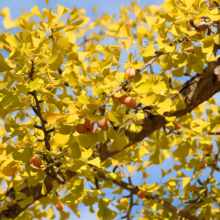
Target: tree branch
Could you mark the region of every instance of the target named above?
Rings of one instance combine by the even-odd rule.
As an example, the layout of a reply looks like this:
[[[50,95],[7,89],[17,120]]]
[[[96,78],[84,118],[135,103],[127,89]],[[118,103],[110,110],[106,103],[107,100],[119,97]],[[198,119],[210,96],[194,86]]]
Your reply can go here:
[[[178,90],[182,98],[186,105],[186,108],[172,112],[165,112],[164,115],[156,115],[153,109],[143,109],[145,116],[142,130],[138,133],[132,133],[126,130],[125,129],[127,125],[132,124],[132,120],[128,120],[125,124],[121,126],[119,130],[121,131],[125,130],[127,137],[129,138],[129,142],[124,149],[132,145],[141,141],[150,134],[166,125],[166,121],[164,116],[168,117],[175,116],[178,118],[192,111],[196,107],[203,102],[209,99],[215,94],[220,91],[220,74],[215,74],[220,72],[218,65],[220,65],[220,61],[217,61],[213,67],[214,68],[206,68],[203,72],[203,74],[199,74],[195,76],[188,81],[183,85],[178,88]],[[102,161],[103,161],[112,156],[118,153],[118,151],[112,151],[111,148],[112,142],[108,141],[105,143],[97,143],[96,146],[97,150],[93,152],[93,157],[100,157]],[[178,97],[174,96],[170,98],[174,101]]]
[[[129,143],[125,146],[124,150],[125,149],[132,145],[141,141],[150,134],[166,125],[166,121],[164,116],[169,117],[173,116],[180,117],[192,111],[196,107],[203,102],[209,99],[215,94],[220,91],[220,60],[213,62],[212,66],[208,68],[204,69],[203,74],[199,74],[192,78],[183,85],[178,88],[178,90],[182,98],[186,105],[186,108],[171,112],[165,112],[164,115],[156,115],[154,110],[151,108],[143,108],[144,114],[144,118],[141,132],[136,133],[132,133],[126,130],[126,126],[133,123],[130,119],[122,127],[121,125],[120,131],[125,130],[126,135],[129,139]],[[96,143],[96,149],[93,153],[93,157],[100,157],[101,161],[103,161],[112,156],[118,153],[120,151],[112,151],[111,148],[112,143],[109,139],[106,143]],[[184,211],[179,210],[175,207],[165,201],[155,197],[149,196],[145,198],[150,198],[162,204],[166,208],[173,213],[177,214],[180,216],[185,216],[185,218],[196,220],[197,218],[192,216],[188,213]],[[4,216],[7,218],[14,218],[28,207],[29,205],[22,209],[18,204],[8,204],[8,209],[6,210],[0,211],[0,216]],[[28,197],[33,195],[34,202],[45,196],[41,194],[42,183],[40,183],[35,187],[28,188],[26,187],[20,192],[24,192]],[[49,150],[49,134],[47,134],[45,127],[45,123],[46,123],[43,119],[40,109],[39,103],[36,94],[35,90],[32,94],[36,102],[36,107],[33,107],[35,112],[37,112],[38,116],[40,117],[45,136],[45,145]],[[47,193],[51,193],[50,192],[52,188],[51,183],[53,179],[57,179],[55,171],[51,167],[51,169],[46,170],[47,174],[44,182],[47,189]],[[121,180],[120,186],[132,192],[137,193],[138,189],[122,181]],[[15,192],[12,187],[10,190],[12,193],[5,199],[14,200],[15,196]],[[71,178],[77,174],[73,172],[68,170],[64,174],[69,178]],[[6,201],[1,199],[0,204],[0,210],[4,205]],[[174,101],[177,97],[172,95],[171,100]],[[62,184],[62,179],[59,184]]]
[[[219,147],[217,152],[215,156],[214,162],[213,162],[211,171],[208,177],[204,183],[203,184],[202,188],[205,189],[207,185],[213,176],[213,174],[216,169],[217,164],[220,152],[220,147]],[[194,202],[187,210],[187,212],[191,211],[192,209],[196,207],[196,205],[204,201],[201,198],[200,200],[200,196],[198,196],[194,201]]]
[[[146,195],[146,199],[150,200],[151,199],[163,205],[163,207],[169,210],[173,215],[177,215],[188,219],[191,220],[198,220],[198,219],[187,212],[182,210],[180,210],[174,206],[162,199],[161,199],[157,196],[150,195]],[[100,178],[108,180],[112,180],[113,183],[129,191],[133,194],[137,194],[139,190],[138,187],[134,186],[130,183],[127,183],[123,181],[119,182],[115,180],[108,175],[100,171],[97,171]]]
[[[205,23],[207,24],[196,25],[192,19],[190,20],[190,24],[196,29],[194,30],[201,31],[202,29],[209,28],[214,35],[216,35],[216,31],[210,27],[214,24],[215,21],[210,21]]]

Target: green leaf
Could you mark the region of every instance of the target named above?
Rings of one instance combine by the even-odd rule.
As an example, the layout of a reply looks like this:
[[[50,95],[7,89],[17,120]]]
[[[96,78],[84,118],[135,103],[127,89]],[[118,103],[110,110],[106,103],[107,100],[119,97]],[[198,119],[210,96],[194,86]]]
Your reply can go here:
[[[60,219],[65,220],[69,219],[70,213],[71,212],[66,212],[63,210],[61,211],[60,212]]]
[[[159,203],[158,203],[155,201],[151,199],[150,202],[150,204],[149,205],[154,213],[159,210],[162,210],[163,208],[163,204]]]
[[[18,91],[18,92],[22,93],[26,93],[31,90],[29,89],[31,88],[27,88],[29,87],[25,84],[15,84],[14,86]]]
[[[202,47],[202,51],[203,53],[207,53],[213,51],[214,45],[214,40],[212,36],[208,36],[208,35],[201,41]]]
[[[87,133],[84,134],[79,136],[79,142],[80,146],[86,147],[87,148],[93,146],[98,140],[98,134],[95,134],[87,132]]]
[[[15,199],[18,200],[27,198],[26,194],[21,192],[16,192]]]
[[[172,172],[172,169],[167,170],[169,171],[165,171],[162,169],[161,168],[162,178],[166,175]]]
[[[108,110],[107,111],[107,115],[110,121],[117,123],[115,124],[118,125],[122,124],[122,122],[123,116]]]
[[[19,202],[16,203],[22,208],[24,208],[28,205],[32,204],[34,201],[34,200],[33,196],[29,196],[29,197]]]
[[[28,146],[27,145],[24,149],[20,149],[14,148],[13,152],[12,156],[13,155],[14,160],[18,160],[24,162],[24,163],[28,163],[30,159],[32,156],[33,152],[33,148],[32,148]]]
[[[176,77],[182,77],[183,75],[184,67],[181,67],[181,68],[173,70],[172,73],[173,76]]]
[[[104,200],[100,200],[99,205],[99,209],[97,213],[98,218],[102,220],[110,220],[115,219],[115,217],[119,214],[116,212],[111,210],[107,207],[109,203],[109,201],[105,201],[108,199],[102,199]]]
[[[54,52],[47,62],[47,65],[48,63],[50,69],[54,71],[57,71],[59,69],[63,62],[63,57],[59,51],[55,51],[57,52]]]
[[[75,143],[70,143],[70,145],[68,147],[68,155],[73,159],[80,158],[81,156],[81,151],[79,147],[79,145],[76,141]]]
[[[54,219],[55,218],[55,214],[53,208],[54,207],[50,207],[46,212],[46,216],[44,216],[48,219]]]
[[[152,152],[152,155],[150,157],[150,162],[152,162],[154,164],[162,164],[163,162],[162,156],[160,150],[160,149],[157,145],[153,154]]]
[[[13,69],[9,66],[8,65],[5,61],[5,60],[2,54],[0,52],[0,72],[4,72],[5,71]]]
[[[203,60],[199,60],[198,62],[192,65],[192,69],[196,72],[201,74],[204,68],[205,63],[204,62]]]
[[[176,63],[174,64],[178,65],[178,67],[184,67],[188,64],[189,60],[189,54],[183,52],[183,53],[178,54],[174,54],[172,57],[173,63]]]
[[[112,144],[111,149],[114,151],[119,151],[123,150],[125,146],[129,143],[129,141],[128,137],[124,134],[124,132],[119,135],[116,135],[114,138],[114,140]]]
[[[97,115],[91,113],[91,111],[90,111],[86,109],[85,108],[86,112],[87,118],[88,119],[92,121],[97,122],[100,120],[101,120],[102,117],[101,116],[97,116]]]

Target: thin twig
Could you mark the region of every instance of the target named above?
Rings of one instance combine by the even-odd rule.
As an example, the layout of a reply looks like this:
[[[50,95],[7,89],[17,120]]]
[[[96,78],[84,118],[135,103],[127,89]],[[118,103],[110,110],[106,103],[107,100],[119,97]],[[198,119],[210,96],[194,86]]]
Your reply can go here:
[[[33,126],[38,129],[43,130],[42,126],[36,125]]]
[[[212,135],[220,135],[220,132],[210,132],[207,134]]]
[[[130,192],[130,203],[127,214],[127,220],[131,220],[131,216],[130,218],[131,212],[134,204],[133,201],[134,203],[133,198],[133,192]],[[131,177],[129,177],[128,180],[129,180],[129,184],[132,184],[131,179]]]
[[[160,196],[154,195],[146,195],[146,197],[145,198],[149,200],[151,199],[157,202],[158,203],[162,204],[164,208],[165,208],[175,215],[177,215],[185,218],[189,220],[198,220],[198,218],[183,210],[181,210],[177,208],[170,203],[166,201],[161,198],[158,197]],[[111,177],[107,174],[101,171],[97,170],[98,174],[100,178],[108,180],[112,180],[113,183],[133,193],[133,194],[137,194],[139,190],[139,188],[129,183],[127,183],[121,180],[120,182],[117,181]]]
[[[54,132],[55,130],[55,128],[51,128],[53,129],[50,129],[46,131],[48,134]]]
[[[115,172],[118,167],[117,164],[113,169],[113,171],[111,172],[115,173]]]
[[[154,64],[152,63],[156,61],[158,57],[159,57],[164,53],[160,51],[156,53],[158,54],[152,59],[145,64],[139,69],[137,71],[141,72],[147,67],[150,65]]]
[[[95,181],[96,189],[99,190],[99,187],[98,180],[95,176]]]
[[[34,60],[31,60],[32,65],[31,68],[30,72],[29,73],[29,77],[31,80],[32,81],[33,81],[34,67]]]
[[[219,147],[216,155],[215,156],[214,161],[212,165],[212,169],[208,177],[204,183],[203,186],[203,188],[206,188],[207,185],[211,179],[216,168],[220,152],[220,147]]]
[[[211,171],[208,177],[204,183],[203,184],[202,188],[205,189],[207,185],[211,179],[213,175],[213,174],[216,169],[217,164],[220,152],[220,147],[219,147],[214,159],[214,160]],[[200,198],[201,197],[197,197],[194,204],[191,205],[187,210],[187,212],[190,212],[196,205],[202,201]]]
[[[97,108],[91,113],[95,114],[96,113],[98,109],[103,108],[109,100],[114,94],[115,93],[119,92],[123,87],[123,86],[128,84],[131,80],[130,78],[126,80],[121,83],[118,89],[116,89],[110,94],[105,96],[107,96],[107,97],[104,103],[105,104],[103,104]]]

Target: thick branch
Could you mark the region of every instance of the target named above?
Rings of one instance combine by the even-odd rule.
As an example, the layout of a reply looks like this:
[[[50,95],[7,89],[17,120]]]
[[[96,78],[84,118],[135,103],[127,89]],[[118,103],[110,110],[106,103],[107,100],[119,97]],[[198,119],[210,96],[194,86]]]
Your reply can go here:
[[[150,134],[166,125],[166,121],[164,116],[168,117],[175,116],[178,118],[190,112],[196,107],[203,102],[209,99],[215,94],[220,91],[220,73],[220,69],[219,67],[220,61],[217,61],[213,68],[205,69],[202,74],[199,74],[192,78],[183,85],[177,89],[186,105],[186,108],[179,110],[171,112],[167,112],[162,115],[156,115],[153,109],[149,108],[144,108],[145,117],[142,130],[138,133],[132,133],[125,130],[126,126],[133,123],[130,119],[120,128],[121,132],[124,129],[126,134],[129,138],[129,142],[126,148],[132,145],[141,141]],[[93,154],[94,157],[100,157],[102,161],[103,161],[112,156],[118,153],[118,151],[112,151],[111,149],[112,141],[108,141],[105,143],[96,143],[97,150]],[[173,101],[178,97],[172,96],[174,97],[170,97]]]
[[[20,207],[18,203],[9,204],[11,203],[9,203],[7,207],[9,208],[0,212],[0,220],[4,215],[4,217],[14,219],[30,205],[32,204],[30,204],[28,205],[23,208]],[[46,195],[42,195],[41,192],[42,187],[42,183],[40,183],[36,186],[35,187],[31,187],[29,188],[24,182],[24,187],[20,192],[25,194],[27,197],[32,196],[33,196],[33,200],[36,201],[45,196],[48,196]],[[10,190],[10,191],[9,195],[7,195],[5,200],[2,200],[0,202],[0,211],[2,207],[4,205],[5,201],[12,202],[14,199],[15,201],[15,195],[16,193],[12,187]],[[52,183],[53,177],[50,175],[49,175],[45,178],[44,183],[45,184],[48,194],[52,189]]]

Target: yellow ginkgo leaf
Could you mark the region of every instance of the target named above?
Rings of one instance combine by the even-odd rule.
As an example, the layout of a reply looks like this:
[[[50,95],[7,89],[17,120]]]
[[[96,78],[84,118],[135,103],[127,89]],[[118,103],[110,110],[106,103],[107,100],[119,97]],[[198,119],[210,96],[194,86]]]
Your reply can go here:
[[[80,110],[72,104],[69,104],[68,106],[68,110],[69,110],[71,114],[81,116],[85,114],[85,110],[82,111]]]
[[[12,69],[10,68],[12,67],[9,67],[7,63],[6,63],[4,58],[2,54],[0,52],[0,72],[4,72],[4,71]]]
[[[194,2],[193,0],[184,0],[186,5],[188,9],[190,9]]]
[[[183,189],[188,185],[192,178],[188,177],[183,177],[183,183],[182,187]]]
[[[131,38],[127,39],[129,40],[124,40],[120,41],[120,42],[126,50],[128,53],[129,51],[129,50],[132,44],[133,39]]]
[[[7,144],[6,143],[2,143],[2,139],[0,139],[0,151],[2,151],[6,149],[7,148]]]
[[[61,5],[57,4],[57,9],[59,17],[60,17],[67,13],[71,11],[70,9],[66,8]]]
[[[153,104],[156,99],[157,96],[153,93],[148,94],[146,97],[145,97],[140,100],[140,102],[144,105],[149,106]]]
[[[120,28],[119,32],[119,36],[125,38],[131,38],[130,24],[129,26],[129,24],[125,24]]]
[[[41,14],[36,4],[32,9],[31,7],[31,12],[36,15],[43,20],[44,20],[45,16],[45,13],[43,13]]]
[[[52,124],[53,125],[54,124],[61,119],[66,117],[66,115],[62,115],[48,112],[47,115],[47,120],[48,124]]]
[[[16,26],[15,22],[11,20],[12,19],[5,17],[7,18],[4,18],[3,22],[2,22],[4,26],[5,29],[8,30],[9,30],[15,27]]]
[[[58,70],[58,68],[62,65],[63,61],[63,57],[59,51],[55,51],[57,52],[54,52],[47,62],[48,66],[49,64],[50,69],[54,71]]]
[[[11,18],[10,12],[10,8],[8,7],[3,7],[1,11],[0,12],[0,16],[7,17],[7,18]]]
[[[145,52],[143,54],[144,57],[154,56],[155,52],[155,48],[153,44],[148,45],[145,49]]]
[[[206,36],[205,39],[204,39],[201,41],[202,45],[202,51],[203,53],[207,53],[212,51],[214,47],[214,38],[210,36]]]
[[[56,133],[55,136],[57,143],[61,145],[62,146],[68,143],[69,139],[70,139],[70,135],[65,135],[58,133]]]
[[[88,163],[97,167],[100,168],[101,162],[100,158],[98,157],[92,160],[88,161]]]

